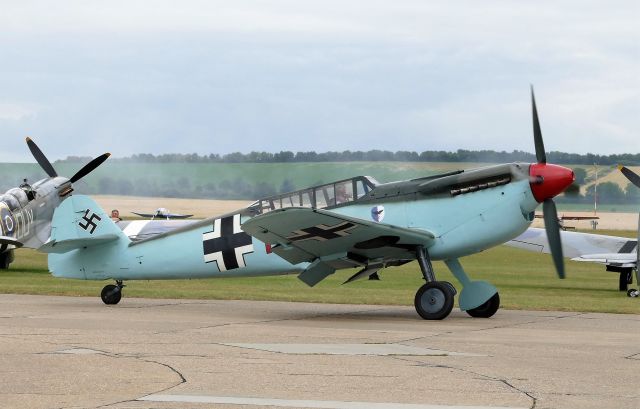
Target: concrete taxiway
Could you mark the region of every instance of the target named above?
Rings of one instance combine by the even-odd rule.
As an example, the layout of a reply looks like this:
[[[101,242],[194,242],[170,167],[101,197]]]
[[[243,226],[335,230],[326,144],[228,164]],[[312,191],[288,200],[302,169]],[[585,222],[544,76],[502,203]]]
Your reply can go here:
[[[557,312],[501,311],[492,319],[473,319],[457,310],[445,321],[429,322],[418,319],[412,307],[312,304],[272,302],[123,299],[119,306],[104,306],[98,298],[86,298],[0,295],[0,408],[244,408],[277,407],[354,409],[507,408],[635,408],[640,406],[640,316]]]

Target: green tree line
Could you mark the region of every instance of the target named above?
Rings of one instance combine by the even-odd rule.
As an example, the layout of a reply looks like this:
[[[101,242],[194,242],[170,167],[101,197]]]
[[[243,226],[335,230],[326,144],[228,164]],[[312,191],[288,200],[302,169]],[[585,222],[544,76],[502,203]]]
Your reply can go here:
[[[367,162],[386,161],[409,162],[479,162],[492,163],[515,162],[536,162],[535,154],[517,150],[510,152],[503,151],[483,150],[476,151],[460,149],[454,152],[444,151],[425,151],[420,153],[413,151],[394,151],[380,150],[358,151],[332,151],[319,153],[314,151],[299,152],[281,151],[276,153],[266,152],[254,152],[245,153],[237,152],[225,154],[181,154],[177,153],[156,155],[145,153],[119,158],[111,158],[110,161],[129,163],[280,163],[303,162]],[[623,163],[627,165],[635,165],[640,164],[640,153],[634,154],[623,154],[601,155],[589,153],[585,154],[568,153],[552,151],[547,154],[548,161],[554,163],[566,163],[588,165],[596,163],[600,165],[614,165],[618,163]],[[57,162],[87,162],[90,158],[70,156],[65,159]]]

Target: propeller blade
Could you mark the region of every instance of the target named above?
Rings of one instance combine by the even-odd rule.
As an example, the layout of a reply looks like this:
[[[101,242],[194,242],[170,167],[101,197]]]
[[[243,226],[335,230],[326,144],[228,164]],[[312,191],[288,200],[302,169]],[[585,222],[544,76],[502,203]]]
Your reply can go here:
[[[557,210],[554,202],[550,199],[546,199],[543,203],[543,212],[545,227],[550,247],[551,253],[559,278],[564,279],[565,277],[565,272],[563,254],[560,233],[560,227],[558,219]]]
[[[640,188],[640,175],[637,174],[624,166],[620,165],[618,165],[618,169],[622,172],[627,179],[637,187]]]
[[[102,164],[112,154],[106,153],[94,159],[83,167],[70,178],[71,184],[76,182],[91,172],[96,168]]]
[[[32,139],[26,136],[26,142],[32,154],[37,162],[49,177],[54,177],[58,176],[57,173],[49,161]]]
[[[533,121],[534,139],[536,158],[539,163],[547,163],[546,156],[541,130],[537,110],[534,93],[533,86],[531,86],[532,113],[533,117]]]

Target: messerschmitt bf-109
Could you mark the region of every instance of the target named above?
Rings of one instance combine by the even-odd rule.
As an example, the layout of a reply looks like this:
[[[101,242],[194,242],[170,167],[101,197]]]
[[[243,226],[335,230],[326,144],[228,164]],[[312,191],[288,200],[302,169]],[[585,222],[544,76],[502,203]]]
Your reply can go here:
[[[640,214],[638,228],[638,239],[634,240],[622,237],[576,232],[569,232],[565,231],[561,233],[564,256],[576,261],[590,262],[606,265],[606,270],[619,274],[619,291],[625,291],[629,297],[638,297],[640,293],[638,289],[629,289],[627,285],[632,284],[633,271],[636,271],[636,282],[640,285],[640,277],[638,269],[640,262]],[[550,249],[544,229],[530,228],[521,235],[506,243],[507,245],[531,251],[549,253]],[[624,166],[619,166],[620,171],[624,174],[631,183],[640,188],[640,176]]]
[[[497,289],[488,282],[470,280],[458,259],[502,243],[522,233],[531,223],[538,204],[543,203],[547,231],[552,243],[552,254],[559,276],[565,277],[556,208],[552,199],[572,183],[575,177],[570,169],[547,163],[534,97],[531,91],[534,137],[537,163],[511,163],[392,183],[380,184],[371,178],[362,176],[262,199],[247,207],[223,216],[192,223],[187,226],[140,241],[131,241],[91,198],[80,195],[67,197],[56,209],[52,221],[50,239],[39,248],[49,254],[49,268],[54,276],[90,280],[114,279],[115,283],[104,287],[100,296],[106,304],[117,304],[121,298],[125,280],[137,280],[251,276],[294,274],[312,287],[339,269],[360,268],[347,282],[367,277],[388,266],[395,266],[417,260],[426,283],[417,291],[414,304],[419,315],[425,319],[443,319],[451,312],[456,292],[453,284],[437,280],[430,261],[443,260],[463,287],[458,300],[460,308],[475,317],[490,317],[498,310],[500,301]],[[43,155],[35,157],[43,167],[51,166]]]

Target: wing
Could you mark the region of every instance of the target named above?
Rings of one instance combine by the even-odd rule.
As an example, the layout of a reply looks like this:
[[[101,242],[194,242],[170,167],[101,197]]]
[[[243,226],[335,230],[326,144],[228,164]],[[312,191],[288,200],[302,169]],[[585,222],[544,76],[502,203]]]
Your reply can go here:
[[[417,245],[428,247],[434,242],[434,236],[430,231],[402,228],[387,224],[377,223],[324,210],[293,207],[276,210],[250,219],[240,226],[245,232],[272,246],[272,251],[292,264],[311,262],[310,266],[298,278],[310,285],[314,285],[338,269],[358,266],[387,265],[415,258],[415,249]]]
[[[615,253],[593,254],[586,254],[576,258],[572,258],[572,260],[577,261],[581,261],[590,262],[609,265],[613,265],[618,267],[627,268],[635,268],[637,263],[637,256],[635,252],[633,253]]]
[[[564,256],[573,259],[588,255],[619,254],[635,253],[635,249],[637,245],[637,241],[621,237],[610,236],[576,232],[561,231],[561,237]],[[544,229],[536,228],[529,228],[521,235],[506,243],[509,246],[520,248],[531,251],[550,253],[547,237]]]
[[[154,214],[143,213],[133,212],[132,213],[134,214],[144,218],[152,218],[156,216],[155,212]]]
[[[23,243],[12,237],[8,236],[0,236],[0,245],[15,246],[13,247],[19,248],[23,246]]]

